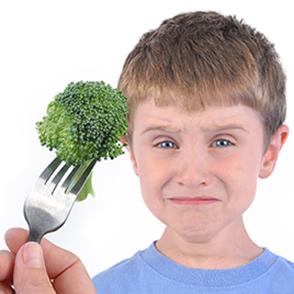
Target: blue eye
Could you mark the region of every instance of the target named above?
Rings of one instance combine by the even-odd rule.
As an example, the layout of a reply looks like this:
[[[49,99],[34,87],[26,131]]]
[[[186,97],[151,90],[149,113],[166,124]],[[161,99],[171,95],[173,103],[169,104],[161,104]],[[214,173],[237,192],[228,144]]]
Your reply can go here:
[[[212,145],[213,145],[213,147],[223,148],[227,147],[232,146],[235,144],[233,143],[229,140],[225,139],[217,139],[219,140],[215,140]]]
[[[212,143],[212,147],[221,148],[225,148],[231,146],[232,146],[236,145],[229,140],[227,139],[217,139]],[[176,149],[177,147],[175,143],[169,140],[165,140],[165,141],[160,142],[154,146],[161,148],[162,149]]]
[[[172,141],[166,140],[167,141],[163,141],[155,145],[163,149],[172,149],[176,147],[176,146]]]

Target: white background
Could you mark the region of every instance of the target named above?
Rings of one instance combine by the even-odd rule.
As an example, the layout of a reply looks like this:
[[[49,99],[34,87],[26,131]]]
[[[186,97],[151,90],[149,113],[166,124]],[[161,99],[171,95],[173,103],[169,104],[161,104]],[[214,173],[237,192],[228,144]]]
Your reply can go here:
[[[25,197],[33,186],[38,175],[55,155],[39,144],[35,124],[45,113],[47,105],[58,92],[62,91],[69,82],[83,80],[103,80],[115,87],[125,58],[143,33],[158,26],[161,21],[182,12],[197,10],[215,10],[223,13],[236,15],[265,34],[276,46],[288,77],[288,109],[287,124],[294,130],[294,87],[293,10],[290,6],[290,1],[207,1],[170,0],[166,1],[142,1],[126,0],[122,1],[58,0],[43,1],[35,0],[17,1],[0,1],[0,83],[1,87],[0,122],[1,137],[0,168],[0,248],[5,248],[3,236],[7,229],[14,226],[27,227],[22,214],[22,208]],[[160,236],[163,226],[152,216],[144,205],[140,195],[139,182],[132,170],[127,154],[112,161],[105,161],[96,165],[94,175],[95,198],[91,198],[82,203],[76,204],[68,221],[58,232],[48,235],[49,239],[61,246],[73,251],[81,257],[92,276],[103,269],[131,255],[138,250],[144,248]],[[248,231],[256,242],[289,259],[294,261],[294,208],[293,175],[292,171],[294,150],[293,145],[294,136],[292,133],[281,154],[275,171],[269,179],[260,181],[255,202],[245,215]]]

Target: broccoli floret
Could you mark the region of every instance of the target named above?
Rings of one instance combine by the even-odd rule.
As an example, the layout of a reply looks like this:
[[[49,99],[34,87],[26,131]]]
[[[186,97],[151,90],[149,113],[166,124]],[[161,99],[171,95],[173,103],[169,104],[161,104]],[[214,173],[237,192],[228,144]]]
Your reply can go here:
[[[62,93],[57,94],[52,102],[48,104],[47,114],[42,121],[36,123],[40,141],[42,145],[46,145],[51,150],[55,150],[57,156],[66,162],[73,165],[86,165],[90,160],[113,159],[124,153],[123,148],[125,145],[120,143],[119,139],[127,133],[127,124],[128,110],[126,97],[121,92],[102,82],[90,81],[82,81],[75,83],[70,83]],[[79,195],[77,200],[83,200],[90,194],[94,194],[90,177],[88,181]]]

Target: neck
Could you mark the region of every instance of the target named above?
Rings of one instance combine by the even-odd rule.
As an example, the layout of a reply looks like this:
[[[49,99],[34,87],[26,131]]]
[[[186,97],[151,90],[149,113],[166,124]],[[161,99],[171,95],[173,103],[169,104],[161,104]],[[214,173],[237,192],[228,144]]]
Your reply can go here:
[[[247,263],[262,253],[262,248],[256,245],[250,238],[246,231],[243,220],[242,218],[225,228],[213,237],[205,239],[197,240],[197,238],[187,238],[187,236],[182,236],[170,228],[166,228],[162,236],[156,244],[157,249],[166,256],[178,263],[189,267],[211,269],[221,269],[237,267]]]

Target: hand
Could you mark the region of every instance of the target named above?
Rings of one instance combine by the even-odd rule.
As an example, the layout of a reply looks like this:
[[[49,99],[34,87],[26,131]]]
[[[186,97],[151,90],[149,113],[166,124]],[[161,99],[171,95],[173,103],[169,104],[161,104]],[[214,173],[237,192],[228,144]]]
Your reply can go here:
[[[94,286],[85,268],[77,256],[68,251],[56,246],[44,238],[40,245],[34,242],[25,243],[28,235],[27,231],[20,229],[11,229],[6,234],[5,239],[10,252],[5,250],[0,251],[0,293],[13,293],[11,286],[15,288],[16,293],[27,294],[33,294],[37,293],[48,294],[68,294],[83,293],[92,294],[96,293]]]

